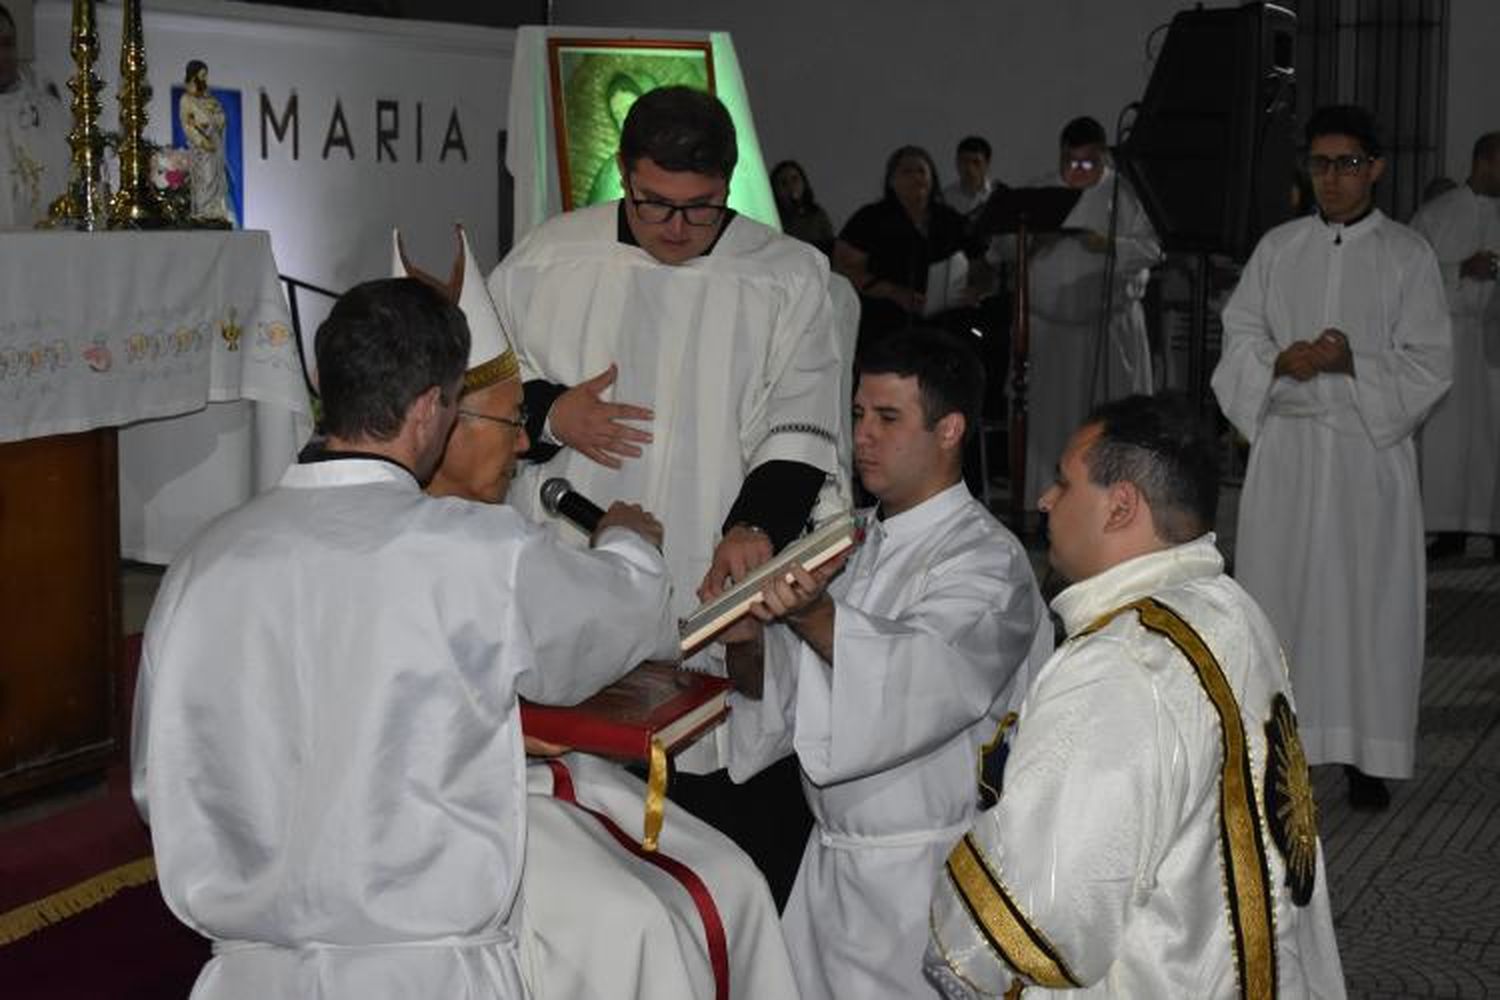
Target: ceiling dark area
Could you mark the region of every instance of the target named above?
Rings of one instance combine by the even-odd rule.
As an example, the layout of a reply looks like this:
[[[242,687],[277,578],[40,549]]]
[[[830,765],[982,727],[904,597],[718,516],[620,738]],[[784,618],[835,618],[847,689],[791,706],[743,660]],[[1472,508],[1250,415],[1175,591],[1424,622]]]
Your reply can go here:
[[[247,0],[266,6],[332,11],[361,15],[469,24],[508,28],[529,24],[547,24],[550,3],[546,0],[434,0],[306,0],[269,3],[262,0]]]

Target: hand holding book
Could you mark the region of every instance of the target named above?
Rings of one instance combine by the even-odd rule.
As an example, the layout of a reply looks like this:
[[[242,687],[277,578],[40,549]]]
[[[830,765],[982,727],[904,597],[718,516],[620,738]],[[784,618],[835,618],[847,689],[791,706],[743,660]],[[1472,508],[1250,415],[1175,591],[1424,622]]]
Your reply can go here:
[[[802,538],[786,546],[781,552],[714,599],[708,601],[680,624],[681,646],[684,657],[720,635],[724,630],[750,613],[752,607],[764,600],[762,589],[768,580],[775,579],[783,581],[795,565],[812,572],[858,544],[862,537],[861,525],[854,515],[847,512],[829,519]]]

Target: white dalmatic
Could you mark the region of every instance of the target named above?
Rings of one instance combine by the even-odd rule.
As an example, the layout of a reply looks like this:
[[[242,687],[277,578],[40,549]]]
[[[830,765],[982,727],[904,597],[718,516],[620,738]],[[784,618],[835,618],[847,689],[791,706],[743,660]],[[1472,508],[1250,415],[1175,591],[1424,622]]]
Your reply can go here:
[[[1500,199],[1478,195],[1466,183],[1423,206],[1411,223],[1431,243],[1439,264],[1452,321],[1453,341],[1453,384],[1447,396],[1437,404],[1422,429],[1420,453],[1425,524],[1428,531],[1500,534],[1500,368],[1500,296],[1494,276],[1478,279],[1460,275],[1462,261],[1479,251],[1500,252]]]
[[[1413,435],[1449,385],[1452,348],[1448,313],[1436,261],[1422,237],[1375,210],[1353,225],[1327,224],[1314,216],[1288,222],[1262,237],[1223,312],[1224,348],[1211,382],[1223,412],[1252,445],[1237,523],[1235,574],[1275,624],[1289,658],[1308,758],[1313,763],[1346,762],[1377,776],[1403,778],[1412,775],[1424,637],[1425,554]],[[1354,375],[1320,374],[1305,382],[1273,375],[1276,356],[1294,341],[1313,341],[1328,327],[1343,331],[1352,349]]]
[[[1241,588],[1226,576],[1211,534],[1187,544],[1137,556],[1067,588],[1052,603],[1070,636],[1036,676],[1007,735],[1007,755],[997,804],[983,812],[950,857],[933,895],[930,970],[949,998],[998,997],[1023,984],[1022,997],[1227,1000],[1249,997],[1294,1000],[1342,1000],[1345,996],[1309,777],[1298,746],[1294,706],[1274,630]]]
[[[1115,198],[1117,172],[1107,167],[1097,184],[1085,189],[1064,223],[1064,228],[1104,235],[1110,231],[1111,201],[1117,201],[1114,243],[1116,258],[1109,310],[1101,335],[1100,323],[1108,255],[1085,235],[1041,236],[1030,260],[1029,410],[1025,490],[1027,509],[1035,509],[1041,494],[1050,486],[1067,440],[1094,405],[1135,393],[1149,393],[1154,389],[1150,349],[1142,302],[1150,279],[1150,268],[1162,259],[1161,247],[1140,203],[1122,177]],[[1057,185],[1055,174],[1036,183]]]
[[[1052,629],[1025,552],[1017,540],[971,497],[961,482],[908,511],[869,524],[865,541],[828,589],[836,605],[832,668],[783,625],[767,628],[765,690],[759,702],[732,694],[730,774],[742,781],[791,751],[797,754],[815,824],[782,920],[803,1000],[827,997],[913,997],[931,993],[921,973],[931,887],[949,849],[976,815],[979,748],[993,736],[1011,697],[1052,650]]]
[[[672,641],[665,567],[650,543],[625,529],[608,529],[591,552],[559,545],[508,508],[426,496],[401,466],[373,459],[344,459],[292,466],[276,488],[212,524],[174,563],[163,582],[146,629],[133,732],[133,791],[151,831],[162,894],[177,917],[214,942],[214,955],[196,981],[194,1000],[248,1000],[263,997],[430,997],[517,1000],[522,997],[513,905],[520,880],[527,798],[517,697],[550,703],[575,703]]]

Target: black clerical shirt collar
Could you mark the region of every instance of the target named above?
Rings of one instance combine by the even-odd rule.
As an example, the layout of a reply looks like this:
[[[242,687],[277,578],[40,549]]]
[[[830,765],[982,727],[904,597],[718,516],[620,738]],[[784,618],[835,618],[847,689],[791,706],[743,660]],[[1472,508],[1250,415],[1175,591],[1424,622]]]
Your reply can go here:
[[[629,226],[625,204],[625,198],[621,198],[618,203],[617,214],[617,241],[624,245],[639,247],[640,245]],[[727,209],[717,234],[714,239],[698,256],[706,256],[711,254],[738,213],[732,209]]]
[[[417,480],[415,473],[402,463],[388,456],[364,451],[331,449],[327,446],[326,439],[314,436],[299,452],[297,458],[298,464],[313,464],[325,462],[356,459],[382,461],[401,469],[411,476],[413,480]]]

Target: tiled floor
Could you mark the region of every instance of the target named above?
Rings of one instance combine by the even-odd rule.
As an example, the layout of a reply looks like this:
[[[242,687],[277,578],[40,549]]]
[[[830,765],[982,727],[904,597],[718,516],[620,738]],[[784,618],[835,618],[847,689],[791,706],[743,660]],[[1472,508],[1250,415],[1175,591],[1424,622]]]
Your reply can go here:
[[[1436,564],[1429,572],[1428,647],[1423,683],[1416,777],[1394,785],[1392,808],[1382,813],[1358,813],[1347,808],[1342,770],[1332,767],[1317,768],[1314,776],[1337,929],[1350,996],[1378,1000],[1500,997],[1500,562],[1479,554]]]

